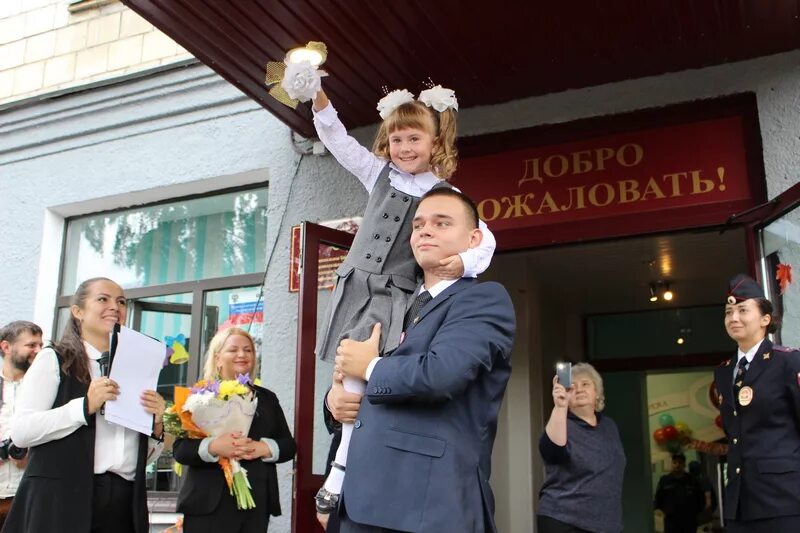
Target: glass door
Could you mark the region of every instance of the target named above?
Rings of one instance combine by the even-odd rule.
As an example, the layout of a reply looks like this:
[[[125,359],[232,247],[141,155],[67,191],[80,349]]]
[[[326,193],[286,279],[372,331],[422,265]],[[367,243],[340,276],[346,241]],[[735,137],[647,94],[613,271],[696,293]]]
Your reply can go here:
[[[191,342],[190,334],[192,321],[191,312],[192,293],[181,293],[133,300],[129,303],[131,312],[128,321],[131,328],[163,342],[169,337],[181,340],[184,348],[188,350]],[[148,465],[146,471],[146,484],[148,492],[155,497],[166,497],[170,499],[176,497],[181,480],[175,472],[172,445],[175,439],[170,435],[166,435],[164,452],[156,461]],[[197,360],[191,360],[182,364],[170,364],[164,367],[160,374],[157,389],[160,394],[169,402],[173,400],[175,386],[187,386],[191,377],[197,376]]]
[[[204,315],[201,351],[204,355],[208,344],[217,332],[232,327],[238,327],[248,332],[253,338],[256,350],[256,363],[253,378],[258,378],[261,366],[264,310],[263,292],[260,286],[246,286],[208,291],[204,292],[203,303]]]
[[[765,217],[754,225],[759,251],[759,267],[762,284],[780,319],[779,329],[774,336],[775,343],[795,347],[800,346],[800,183],[772,200],[773,208]]]
[[[349,233],[306,222],[301,226],[300,288],[298,302],[298,330],[295,409],[295,438],[297,442],[297,451],[292,520],[292,531],[296,533],[323,532],[315,517],[314,495],[323,483],[327,459],[332,438],[325,426],[322,413],[323,400],[331,382],[333,366],[317,359],[314,352],[317,334],[325,318],[335,278],[335,270],[344,258],[355,236]]]
[[[260,360],[261,328],[263,321],[263,297],[260,286],[249,285],[217,288],[195,284],[192,291],[129,299],[128,326],[171,346],[176,342],[180,343],[189,357],[188,361],[180,364],[169,364],[164,367],[159,377],[157,391],[169,402],[174,399],[174,386],[190,386],[202,377],[207,345],[217,332],[235,325],[250,332],[256,342],[257,354],[257,365]],[[170,513],[174,512],[177,495],[183,480],[177,475],[172,451],[173,437],[167,434],[163,454],[146,468],[147,477],[148,503],[151,511]]]

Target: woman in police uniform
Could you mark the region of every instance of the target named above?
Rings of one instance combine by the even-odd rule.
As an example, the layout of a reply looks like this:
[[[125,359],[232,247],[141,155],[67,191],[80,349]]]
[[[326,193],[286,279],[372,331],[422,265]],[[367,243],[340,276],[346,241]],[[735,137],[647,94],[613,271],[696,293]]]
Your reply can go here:
[[[715,370],[715,383],[719,396],[723,427],[729,439],[728,461],[724,503],[724,518],[728,533],[746,532],[751,533],[767,532],[800,531],[800,409],[800,351],[771,344],[766,335],[777,330],[772,306],[757,283],[741,273],[730,281],[724,320],[726,331],[738,345],[738,353]]]

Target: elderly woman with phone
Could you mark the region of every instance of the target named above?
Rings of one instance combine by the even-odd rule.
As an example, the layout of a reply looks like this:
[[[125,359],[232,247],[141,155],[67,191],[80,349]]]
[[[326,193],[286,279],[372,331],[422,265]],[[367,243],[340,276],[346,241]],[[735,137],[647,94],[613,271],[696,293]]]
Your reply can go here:
[[[589,363],[580,363],[573,366],[570,374],[568,363],[560,363],[558,375],[553,378],[554,407],[539,443],[539,450],[546,467],[546,478],[541,489],[537,523],[539,533],[617,533],[622,531],[622,496],[623,476],[626,460],[616,424],[601,413],[604,407],[603,381],[598,372]]]

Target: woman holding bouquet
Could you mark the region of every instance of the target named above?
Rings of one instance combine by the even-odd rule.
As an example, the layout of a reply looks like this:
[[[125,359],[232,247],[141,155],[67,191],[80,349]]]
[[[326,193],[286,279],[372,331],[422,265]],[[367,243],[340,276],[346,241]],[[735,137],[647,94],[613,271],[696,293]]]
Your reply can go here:
[[[277,516],[281,514],[275,463],[290,461],[295,456],[296,446],[276,395],[267,389],[252,385],[258,401],[255,415],[248,435],[234,433],[201,439],[181,438],[176,440],[174,446],[175,461],[188,466],[178,499],[177,511],[184,514],[183,528],[186,533],[195,533],[224,531],[233,533],[266,532],[270,515]],[[255,347],[252,337],[244,330],[233,327],[217,333],[209,344],[205,366],[205,380],[234,380],[243,375],[255,375]],[[238,509],[235,497],[230,494],[222,469],[217,464],[220,458],[236,459],[247,472],[255,508],[245,510]]]
[[[106,401],[117,399],[119,386],[107,377],[102,377],[98,360],[103,352],[109,350],[109,336],[116,324],[125,324],[127,301],[120,286],[107,278],[92,278],[80,284],[73,297],[69,320],[60,341],[40,352],[27,372],[21,388],[10,436],[18,447],[30,447],[29,462],[3,530],[7,533],[145,533],[149,531],[145,478],[145,464],[159,456],[162,447],[164,400],[156,391],[146,391],[140,399],[145,410],[155,416],[154,432],[151,438],[105,420],[101,408]]]

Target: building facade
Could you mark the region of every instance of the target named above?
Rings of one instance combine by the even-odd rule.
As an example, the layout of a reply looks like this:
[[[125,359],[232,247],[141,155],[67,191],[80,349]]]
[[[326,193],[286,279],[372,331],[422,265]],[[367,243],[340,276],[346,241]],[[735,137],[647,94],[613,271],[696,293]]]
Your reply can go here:
[[[234,323],[255,327],[261,342],[261,378],[278,395],[290,424],[296,419],[298,344],[298,293],[290,289],[290,273],[294,267],[292,227],[304,221],[319,222],[360,216],[367,200],[363,189],[330,155],[314,153],[313,142],[298,136],[278,119],[119,2],[24,1],[2,1],[0,23],[0,210],[3,214],[0,324],[16,319],[33,319],[54,339],[77,282],[101,274],[121,282],[133,301],[135,326],[159,338],[181,334],[189,339],[190,364],[161,377],[165,389],[197,377],[205,341],[219,327]],[[503,282],[513,295],[520,325],[512,375],[495,451],[493,480],[499,531],[531,532],[542,468],[535,444],[547,418],[551,362],[558,358],[591,359],[587,324],[607,314],[641,313],[643,308],[599,291],[590,296],[609,305],[582,306],[557,299],[549,290],[557,281],[557,270],[545,271],[546,256],[557,256],[553,268],[570,259],[570,246],[585,241],[599,242],[597,253],[581,248],[581,258],[633,253],[632,236],[647,236],[649,250],[671,234],[664,229],[638,231],[634,226],[623,239],[617,232],[550,242],[561,246],[504,245],[502,238],[489,277]],[[751,178],[761,183],[765,195],[753,202],[776,199],[800,181],[800,50],[750,60],[594,86],[465,109],[458,114],[460,137],[469,140],[535,128],[533,133],[518,134],[539,146],[536,129],[594,121],[589,132],[574,137],[604,136],[605,119],[676,105],[746,94],[756,116],[756,141],[746,149],[757,152],[760,170]],[[715,283],[738,271],[756,268],[741,227],[735,224],[715,263]],[[169,523],[177,483],[167,459],[151,470],[153,522]],[[671,278],[675,288],[698,295],[684,309],[720,304],[724,285],[713,285],[699,268],[684,279]],[[648,487],[651,472],[646,449],[656,448],[645,429],[630,440],[641,444],[627,449],[633,487]],[[279,467],[283,516],[272,521],[270,531],[292,530],[294,469],[288,464]],[[654,527],[647,493],[626,492],[626,522],[637,528]],[[786,343],[797,342],[796,284],[784,299]],[[779,259],[786,264],[798,249],[798,214],[783,220],[788,246]],[[317,420],[312,443],[314,474],[323,466],[327,441]],[[622,404],[629,382],[615,373],[606,385],[610,397]],[[330,370],[317,365],[314,404],[318,407]],[[643,420],[654,413],[638,405],[632,413],[614,411],[614,416]],[[375,125],[352,132],[369,145]],[[688,250],[706,250],[710,242],[682,243]],[[653,378],[643,374],[635,379],[643,391]],[[685,367],[697,371],[709,359],[698,359]],[[696,231],[718,231],[720,224],[704,224]],[[648,251],[635,261],[664,258]],[[654,282],[667,279],[662,273],[651,276]],[[679,224],[681,236],[693,227]],[[623,283],[607,274],[609,284]],[[717,354],[716,346],[700,352]]]

